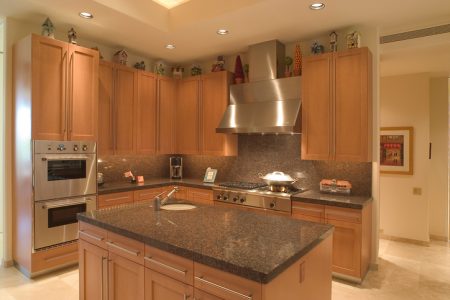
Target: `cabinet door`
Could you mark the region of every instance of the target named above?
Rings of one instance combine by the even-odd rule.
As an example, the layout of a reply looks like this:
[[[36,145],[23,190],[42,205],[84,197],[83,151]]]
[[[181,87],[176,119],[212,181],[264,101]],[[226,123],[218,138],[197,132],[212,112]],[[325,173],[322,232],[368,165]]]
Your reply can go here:
[[[218,297],[205,292],[199,289],[194,288],[194,299],[197,300],[225,300],[225,298]]]
[[[69,140],[86,140],[97,141],[98,115],[98,78],[99,56],[98,51],[74,45],[69,45],[68,89],[68,105],[67,112],[68,122]]]
[[[325,209],[324,205],[315,204],[309,203],[293,202],[292,205],[292,217],[296,219],[304,220],[309,221],[320,223],[324,223]]]
[[[207,205],[214,205],[213,198],[213,194],[212,190],[205,189],[193,188],[189,187],[187,193],[188,191],[187,199],[190,201],[199,203]]]
[[[335,159],[341,161],[371,161],[372,111],[371,92],[371,75],[371,58],[367,48],[362,48],[358,49],[353,49],[343,52],[335,53]]]
[[[332,220],[328,219],[327,223],[335,226],[333,235],[332,270],[335,272],[359,278],[361,278],[360,265],[361,267],[361,224]]]
[[[147,268],[145,270],[145,300],[179,300],[192,299],[193,295],[193,287],[187,284],[183,283],[154,271]]]
[[[144,201],[149,200],[154,200],[155,197],[160,194],[163,190],[162,188],[152,188],[150,189],[146,189],[134,191],[134,202]]]
[[[114,85],[114,114],[113,118],[114,122],[114,131],[115,135],[114,138],[115,154],[129,154],[135,152],[135,134],[134,136],[136,122],[134,122],[134,109],[137,96],[137,73],[134,69],[122,66],[116,65],[116,71]]]
[[[144,154],[155,154],[156,150],[156,75],[152,73],[140,71],[138,74],[138,94],[136,108],[136,118],[137,124],[136,139],[137,153]]]
[[[218,72],[210,73],[206,75],[202,75],[201,94],[201,103],[200,107],[201,119],[201,134],[200,138],[202,155],[216,155],[220,156],[233,155],[237,155],[237,135],[231,134],[216,133],[216,130],[229,103],[229,84],[231,76],[229,72],[224,71],[222,72]]]
[[[99,156],[104,155],[111,155],[114,153],[113,136],[113,102],[114,92],[113,88],[114,72],[113,64],[102,60],[99,65],[99,93],[98,116],[98,135],[97,152]]]
[[[158,121],[157,152],[159,154],[175,154],[175,121],[176,95],[177,83],[174,79],[166,77],[158,77],[158,110],[157,117]]]
[[[66,97],[67,66],[68,54],[68,44],[54,39],[33,35],[32,40],[32,139],[45,140],[65,140],[67,136]]]
[[[109,300],[127,300],[131,299],[136,300],[144,300],[145,272],[143,266],[110,252],[109,255],[109,275],[108,279],[109,291]]]
[[[306,57],[303,64],[302,89],[302,127],[301,150],[301,158],[307,160],[328,160],[332,159],[332,140],[333,134],[332,130],[333,122],[332,89],[332,53],[327,53],[317,56],[312,56]]]
[[[106,292],[107,272],[108,252],[100,247],[91,244],[83,240],[79,240],[79,272],[80,276],[79,278],[80,300],[102,300],[106,299]]]
[[[176,109],[176,131],[177,153],[182,154],[199,154],[199,86],[200,82],[198,76],[196,76],[179,81],[179,85]]]

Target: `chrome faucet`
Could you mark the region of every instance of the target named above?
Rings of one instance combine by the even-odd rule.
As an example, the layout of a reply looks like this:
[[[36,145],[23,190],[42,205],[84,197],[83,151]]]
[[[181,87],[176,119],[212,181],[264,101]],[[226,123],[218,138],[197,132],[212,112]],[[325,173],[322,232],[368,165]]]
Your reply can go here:
[[[174,193],[175,193],[180,189],[176,186],[162,199],[161,200],[161,196],[166,193],[165,191],[157,195],[154,199],[154,210],[159,211],[161,206],[165,205],[172,197]]]

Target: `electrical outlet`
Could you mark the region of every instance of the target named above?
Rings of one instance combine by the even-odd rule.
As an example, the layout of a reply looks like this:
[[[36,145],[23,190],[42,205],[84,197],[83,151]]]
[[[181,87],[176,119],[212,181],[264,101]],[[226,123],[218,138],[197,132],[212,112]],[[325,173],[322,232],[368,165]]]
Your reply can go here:
[[[413,187],[413,195],[422,195],[422,189],[419,187]]]

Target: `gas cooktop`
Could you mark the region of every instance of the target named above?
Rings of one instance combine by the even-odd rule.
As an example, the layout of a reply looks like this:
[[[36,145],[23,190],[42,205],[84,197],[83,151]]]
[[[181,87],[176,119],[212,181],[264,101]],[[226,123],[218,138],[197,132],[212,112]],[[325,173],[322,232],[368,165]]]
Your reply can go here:
[[[232,188],[237,188],[239,189],[250,190],[265,187],[269,186],[265,183],[261,183],[245,182],[233,181],[229,181],[231,182],[224,182],[219,184],[219,186],[223,187]]]

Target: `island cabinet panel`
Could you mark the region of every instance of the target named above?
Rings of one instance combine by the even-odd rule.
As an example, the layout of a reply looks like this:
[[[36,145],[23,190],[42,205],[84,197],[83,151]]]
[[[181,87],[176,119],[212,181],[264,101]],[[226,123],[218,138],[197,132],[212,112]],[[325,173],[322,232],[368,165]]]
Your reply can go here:
[[[109,272],[108,281],[108,300],[123,300],[127,299],[140,300],[145,300],[145,295],[144,291],[145,287],[145,270],[144,266],[109,251],[109,255],[108,274]]]
[[[200,99],[199,95],[200,91],[200,76],[194,76],[187,79],[183,79],[179,83],[176,108],[176,139],[177,153],[182,154],[200,154],[199,132],[200,124],[200,116],[199,112],[200,104]]]
[[[192,286],[169,277],[147,268],[145,270],[145,300],[180,300],[193,299],[194,293]]]
[[[106,288],[107,275],[108,251],[99,247],[89,243],[80,238],[79,245],[79,271],[80,275],[79,279],[80,293],[80,300],[104,300],[107,293]]]
[[[157,148],[156,150],[158,154],[176,154],[176,124],[175,120],[176,114],[177,80],[167,77],[159,76],[157,81],[158,85],[157,92],[157,122],[158,126],[157,131]]]
[[[293,201],[292,204],[292,217],[297,219],[315,222],[320,223],[324,223],[325,213],[325,206],[316,204],[297,202]]]
[[[302,105],[302,146],[301,153],[302,159],[311,160],[328,160],[370,162],[372,158],[372,124],[371,55],[368,48],[356,48],[340,52],[327,53],[316,56],[306,57],[303,64]]]
[[[156,133],[157,121],[156,117],[157,107],[157,76],[152,73],[142,71],[138,71],[138,94],[136,106],[136,141],[137,153],[142,154],[156,154]]]
[[[144,243],[134,240],[112,232],[107,232],[107,248],[110,254],[113,253],[136,263],[144,266],[144,258],[145,248]]]
[[[102,248],[107,249],[106,241],[107,239],[107,231],[99,227],[91,225],[87,223],[81,222],[79,222],[79,236],[80,240],[84,240],[92,244]]]
[[[124,204],[131,203],[135,200],[133,200],[134,197],[133,192],[129,191],[131,192],[124,192],[99,195],[97,204],[99,209],[102,208],[110,207]]]
[[[194,262],[194,287],[223,299],[238,300],[247,299],[258,300],[262,299],[262,291],[261,284],[235,275]]]
[[[194,288],[194,299],[197,300],[224,300],[226,299],[222,297],[218,297],[214,295],[207,293],[199,289]]]
[[[231,134],[216,133],[216,130],[229,104],[229,87],[232,76],[230,72],[222,71],[224,72],[214,72],[207,74],[201,76],[201,103],[200,107],[201,127],[200,131],[201,151],[203,155],[230,156],[237,155],[237,135]]]

